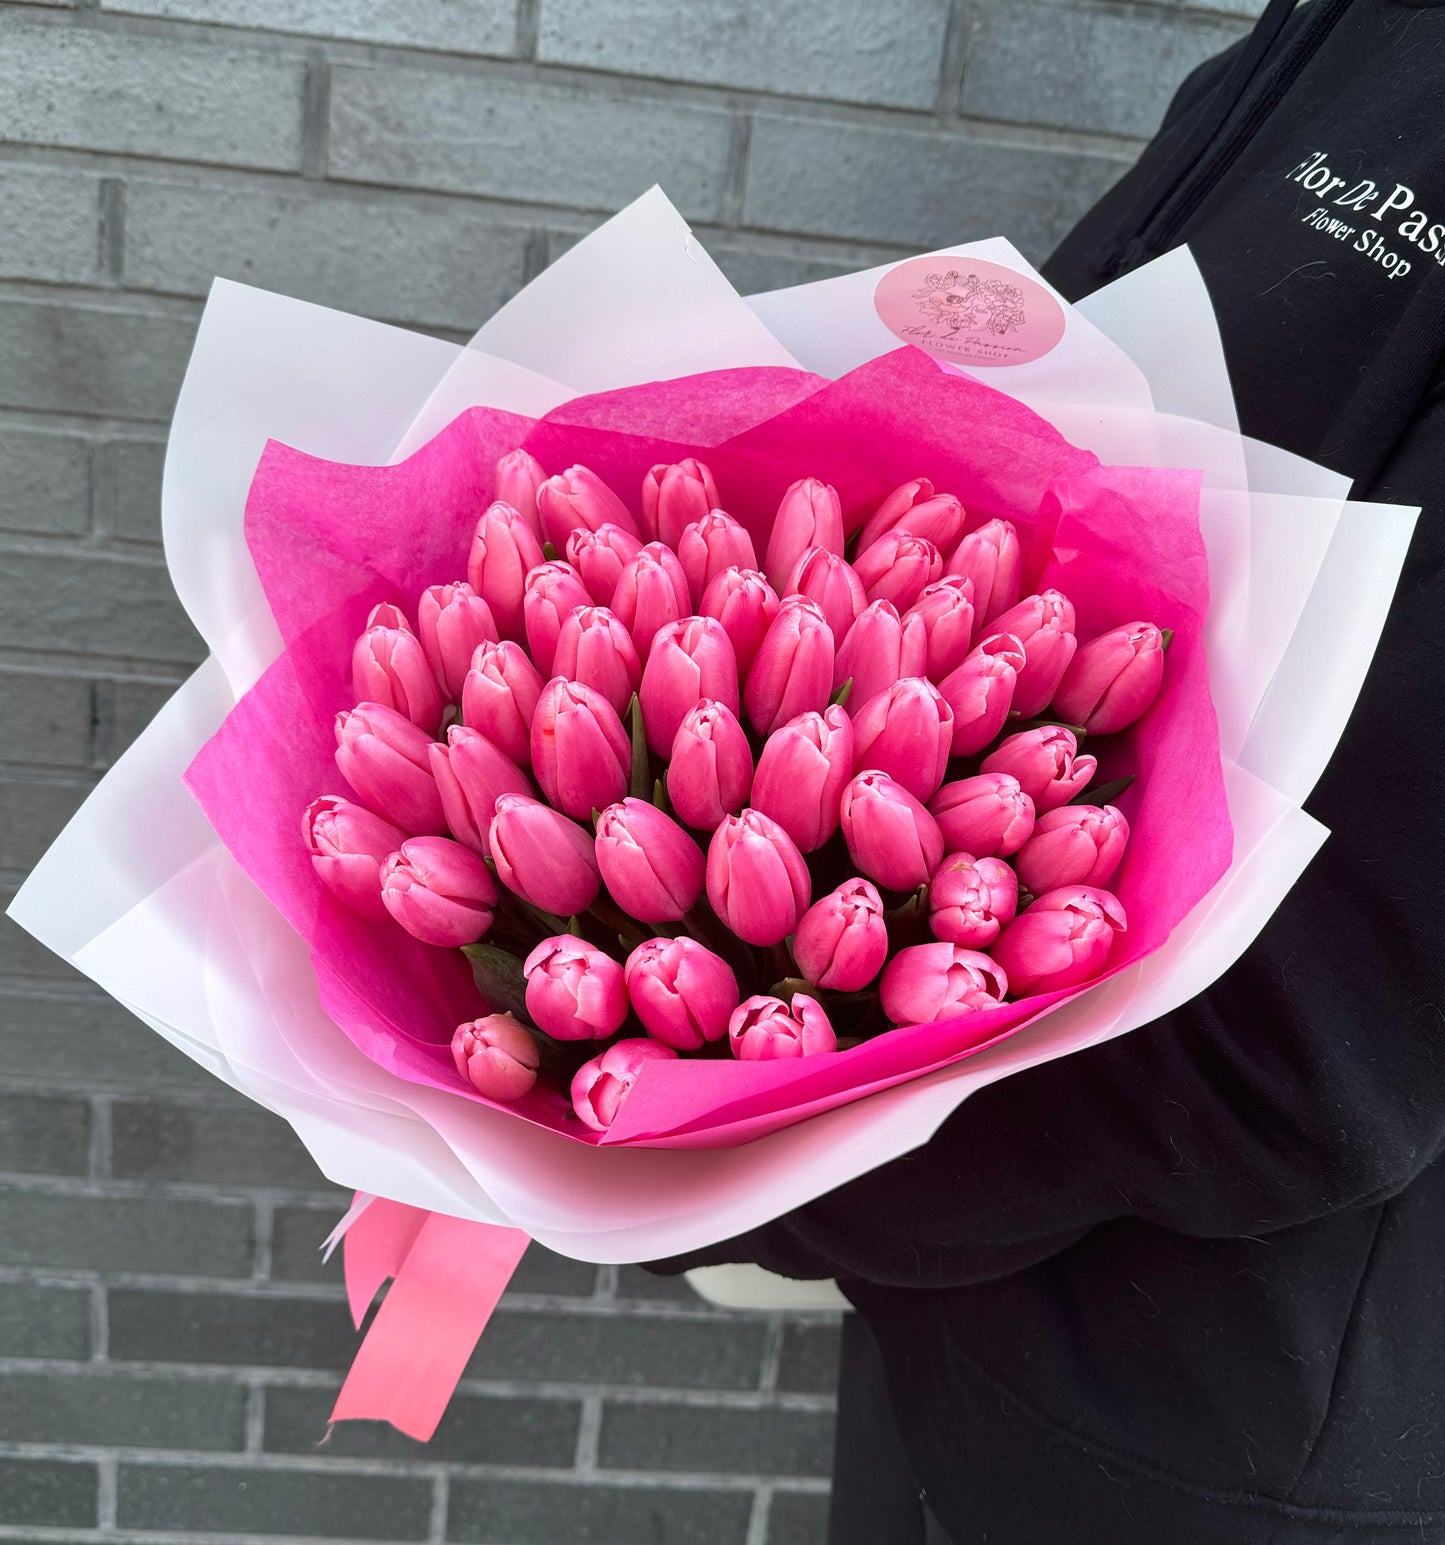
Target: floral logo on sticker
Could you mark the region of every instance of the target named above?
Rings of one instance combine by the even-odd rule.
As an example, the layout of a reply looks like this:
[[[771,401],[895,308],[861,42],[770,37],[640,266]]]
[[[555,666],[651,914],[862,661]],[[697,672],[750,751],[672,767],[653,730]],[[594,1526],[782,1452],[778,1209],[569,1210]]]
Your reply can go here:
[[[1053,349],[1064,335],[1064,309],[1046,288],[1028,276],[996,263],[956,258],[916,258],[895,266],[882,277],[875,292],[875,305],[882,322],[901,340],[919,347],[940,360],[962,365],[1004,366],[1031,362]]]

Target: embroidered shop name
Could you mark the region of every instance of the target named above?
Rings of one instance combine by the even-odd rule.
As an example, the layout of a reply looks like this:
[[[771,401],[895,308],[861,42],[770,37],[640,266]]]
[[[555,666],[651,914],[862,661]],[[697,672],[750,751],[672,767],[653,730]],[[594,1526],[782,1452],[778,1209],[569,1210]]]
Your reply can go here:
[[[1316,195],[1320,201],[1302,222],[1341,241],[1350,241],[1354,249],[1378,263],[1392,279],[1405,276],[1413,266],[1406,255],[1390,248],[1380,230],[1364,222],[1371,221],[1395,230],[1400,237],[1414,245],[1420,255],[1429,257],[1445,267],[1445,223],[1432,223],[1424,210],[1415,207],[1415,192],[1405,184],[1396,182],[1388,192],[1371,179],[1362,179],[1349,186],[1348,179],[1334,175],[1327,163],[1325,153],[1316,152],[1298,165],[1287,177]],[[1338,209],[1354,212],[1361,218],[1355,225],[1331,212]],[[1396,226],[1393,217],[1408,211]]]

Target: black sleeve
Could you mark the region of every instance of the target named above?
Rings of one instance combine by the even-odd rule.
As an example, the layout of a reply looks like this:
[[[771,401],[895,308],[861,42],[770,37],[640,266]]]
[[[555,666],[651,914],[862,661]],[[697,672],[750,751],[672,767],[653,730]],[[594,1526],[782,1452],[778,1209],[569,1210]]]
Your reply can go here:
[[[1044,1258],[1110,1219],[1132,1217],[1202,1238],[1259,1235],[1394,1195],[1441,1152],[1445,1126],[1445,947],[1438,901],[1445,857],[1445,523],[1434,493],[1445,481],[1445,392],[1424,406],[1373,490],[1361,497],[1425,505],[1391,615],[1360,701],[1309,808],[1333,834],[1252,949],[1207,992],[1178,1011],[1113,1042],[1005,1079],[967,1100],[928,1144],[756,1233],[679,1264],[749,1258],[787,1275],[852,1277],[894,1286],[952,1286],[1004,1276]]]

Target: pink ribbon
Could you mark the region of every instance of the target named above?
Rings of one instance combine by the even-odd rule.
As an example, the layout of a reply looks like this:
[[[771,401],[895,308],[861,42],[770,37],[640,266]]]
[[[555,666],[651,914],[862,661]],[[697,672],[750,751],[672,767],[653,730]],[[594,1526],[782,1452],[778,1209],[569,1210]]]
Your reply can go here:
[[[358,1199],[342,1224],[345,1277],[352,1316],[358,1330],[377,1291],[389,1277],[394,1281],[356,1355],[332,1413],[331,1420],[381,1419],[421,1442],[431,1439],[472,1353],[530,1240],[522,1230],[463,1220],[380,1199]]]

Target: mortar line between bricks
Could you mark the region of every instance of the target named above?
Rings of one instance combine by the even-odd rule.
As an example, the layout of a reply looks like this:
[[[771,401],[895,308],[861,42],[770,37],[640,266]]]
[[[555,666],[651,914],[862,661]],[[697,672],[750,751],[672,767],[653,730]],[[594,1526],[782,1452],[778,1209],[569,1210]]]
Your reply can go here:
[[[784,1331],[784,1320],[782,1315],[772,1315],[767,1322],[764,1339],[759,1380],[759,1390],[765,1393],[772,1393],[776,1388],[781,1363]]]
[[[772,1487],[764,1485],[759,1487],[755,1494],[746,1537],[745,1545],[768,1545],[768,1535],[772,1495]],[[777,1542],[777,1545],[786,1545],[786,1542]]]
[[[125,185],[123,180],[115,177],[103,177],[100,184],[99,197],[100,202],[98,236],[99,246],[98,260],[101,274],[111,284],[118,287],[123,284],[123,274],[125,235]]]
[[[588,1301],[597,1304],[611,1304],[618,1301],[618,1286],[619,1268],[614,1264],[599,1265],[592,1295]]]
[[[99,1458],[97,1469],[97,1528],[103,1533],[116,1527],[118,1496],[118,1462],[114,1453],[103,1453]]]
[[[514,31],[516,56],[520,61],[536,61],[540,29],[540,0],[516,0],[515,25]]]
[[[961,111],[963,79],[966,68],[969,39],[972,31],[973,7],[969,0],[951,0],[940,62],[940,76],[934,116],[941,121],[950,121],[960,116]]]
[[[730,136],[727,167],[725,174],[722,201],[723,224],[730,228],[739,224],[744,216],[748,179],[753,123],[753,114],[740,112],[734,119]]]
[[[91,1362],[104,1364],[109,1361],[109,1310],[106,1286],[103,1282],[96,1282],[91,1289],[89,1304],[89,1312],[91,1339]]]
[[[271,1280],[275,1201],[270,1196],[258,1196],[255,1200],[253,1238],[252,1279],[258,1281]]]
[[[107,1181],[111,1179],[112,1143],[112,1100],[107,1094],[95,1093],[89,1099],[91,1123],[89,1137],[88,1173],[90,1181]]]
[[[265,1386],[258,1381],[247,1386],[243,1426],[243,1449],[247,1456],[261,1456],[264,1452],[265,1404]]]
[[[329,61],[321,47],[314,47],[306,52],[302,92],[302,179],[319,180],[326,177],[329,152],[329,126],[331,78]]]
[[[428,1526],[428,1545],[444,1545],[447,1532],[449,1500],[449,1474],[445,1468],[439,1468],[432,1477],[433,1488]]]
[[[603,1415],[603,1397],[600,1393],[586,1395],[582,1401],[574,1459],[574,1469],[581,1474],[591,1474],[598,1469],[600,1439]]]

